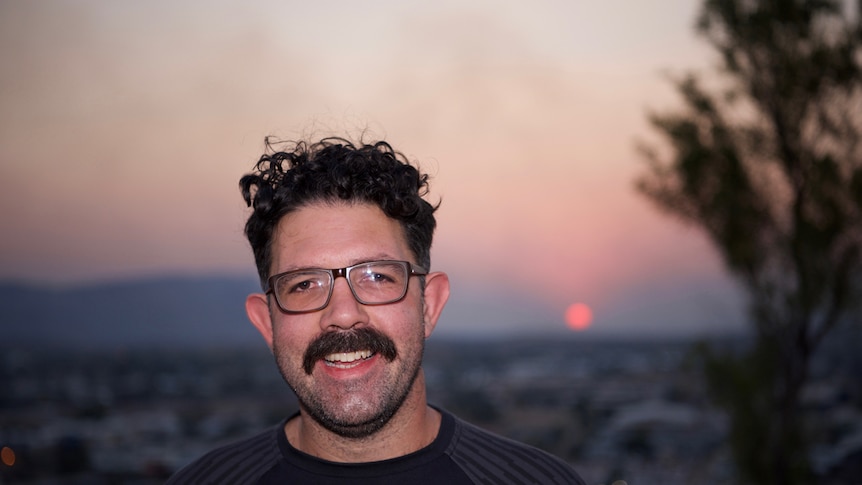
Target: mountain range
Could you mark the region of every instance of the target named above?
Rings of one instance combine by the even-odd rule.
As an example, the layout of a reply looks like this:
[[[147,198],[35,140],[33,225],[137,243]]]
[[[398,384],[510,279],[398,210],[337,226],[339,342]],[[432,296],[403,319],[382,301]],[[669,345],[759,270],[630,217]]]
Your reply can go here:
[[[251,276],[172,276],[141,278],[62,287],[14,282],[0,282],[0,348],[68,348],[89,350],[117,348],[174,348],[264,345],[260,336],[248,321],[244,308],[245,297],[250,293],[261,291],[258,282]],[[496,288],[459,287],[452,294],[434,335],[491,338],[521,333],[538,334],[553,332],[556,324],[560,333],[565,331],[546,307],[528,298]]]
[[[0,284],[0,347],[66,347],[92,349],[116,347],[177,346],[211,346],[229,343],[243,345],[263,342],[247,319],[244,310],[244,299],[248,293],[261,290],[254,279],[235,277],[161,277],[61,288],[7,282]]]

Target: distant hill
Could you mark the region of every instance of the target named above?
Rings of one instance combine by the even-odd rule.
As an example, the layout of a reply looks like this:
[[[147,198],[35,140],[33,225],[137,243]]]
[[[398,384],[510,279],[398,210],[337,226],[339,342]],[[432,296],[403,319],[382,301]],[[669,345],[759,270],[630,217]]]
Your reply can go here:
[[[84,348],[163,346],[170,347],[203,347],[230,344],[243,345],[262,344],[262,340],[245,316],[244,301],[247,294],[259,290],[258,283],[251,278],[235,277],[164,277],[63,288],[55,288],[12,283],[0,283],[0,347],[51,347]]]
[[[206,276],[135,278],[134,279],[62,288],[46,285],[0,282],[0,348],[19,347],[32,349],[51,348],[81,349],[142,348],[199,348],[253,346],[264,346],[263,340],[245,316],[245,296],[261,290],[254,277]],[[478,338],[485,339],[546,336],[557,338],[576,337],[563,324],[562,311],[516,291],[489,285],[470,286],[454,280],[452,294],[434,333],[437,338]],[[631,308],[619,315],[605,315],[598,328],[576,334],[578,338],[634,338],[693,334],[703,318],[692,320],[686,316],[693,312],[683,305],[671,305],[669,310],[657,316],[641,310],[633,317]],[[691,308],[703,312],[695,301]],[[676,331],[661,331],[676,326]]]

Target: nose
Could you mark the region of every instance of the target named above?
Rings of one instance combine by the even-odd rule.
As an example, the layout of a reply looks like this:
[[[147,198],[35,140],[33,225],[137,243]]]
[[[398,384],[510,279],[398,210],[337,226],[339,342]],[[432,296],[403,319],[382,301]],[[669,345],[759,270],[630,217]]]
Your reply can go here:
[[[358,302],[354,296],[348,284],[346,278],[335,278],[333,283],[332,294],[329,303],[324,309],[321,318],[320,324],[323,330],[342,329],[348,329],[367,322],[367,315],[365,311],[365,306]]]

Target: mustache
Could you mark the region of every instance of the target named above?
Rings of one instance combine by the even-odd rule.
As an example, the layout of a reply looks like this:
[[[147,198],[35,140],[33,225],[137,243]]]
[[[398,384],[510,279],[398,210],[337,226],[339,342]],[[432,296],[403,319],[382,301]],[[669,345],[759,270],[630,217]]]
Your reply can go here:
[[[365,327],[347,331],[327,332],[322,334],[310,343],[303,356],[303,369],[308,375],[312,373],[315,363],[329,355],[334,353],[351,352],[361,350],[367,350],[380,355],[391,362],[397,357],[397,351],[394,343],[389,337],[374,329]]]

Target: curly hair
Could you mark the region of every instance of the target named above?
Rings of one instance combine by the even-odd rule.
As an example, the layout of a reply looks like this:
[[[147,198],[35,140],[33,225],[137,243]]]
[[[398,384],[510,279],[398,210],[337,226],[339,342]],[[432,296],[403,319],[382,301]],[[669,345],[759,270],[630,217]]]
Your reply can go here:
[[[407,242],[419,265],[430,269],[430,249],[436,222],[433,215],[437,208],[422,198],[428,193],[428,175],[422,173],[401,154],[384,141],[356,146],[348,140],[332,137],[310,144],[302,141],[287,143],[289,150],[276,150],[270,140],[266,138],[266,152],[258,161],[253,172],[243,176],[239,183],[244,200],[253,210],[246,223],[245,232],[253,251],[262,287],[266,284],[272,261],[271,245],[276,227],[283,216],[304,206],[317,203],[346,202],[375,204],[389,217],[398,221],[403,229]]]

